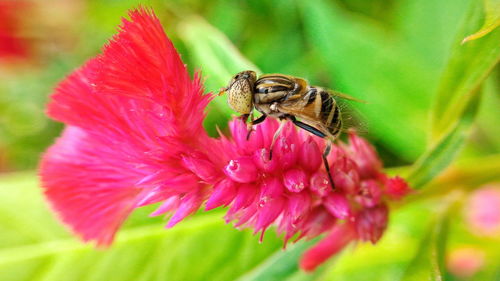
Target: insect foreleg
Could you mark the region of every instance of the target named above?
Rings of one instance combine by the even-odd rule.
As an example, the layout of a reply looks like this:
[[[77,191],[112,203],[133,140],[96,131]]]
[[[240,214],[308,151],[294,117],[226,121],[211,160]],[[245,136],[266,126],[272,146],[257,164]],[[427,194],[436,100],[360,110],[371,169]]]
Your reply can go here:
[[[313,134],[322,138],[326,138],[326,135],[317,129],[309,125],[299,121],[294,117],[292,116],[288,118],[297,126]],[[329,154],[331,150],[331,142],[329,139],[322,155],[323,162],[330,182],[332,189],[335,189],[333,180],[331,176],[330,170],[330,166],[328,162],[327,157]]]
[[[264,114],[257,119],[252,122],[252,125],[254,125],[258,124],[262,122],[266,119],[267,115]]]
[[[249,114],[243,114],[237,118],[241,119],[244,123],[245,122],[246,123],[249,117]]]
[[[248,129],[247,140],[249,140],[251,132],[253,131],[253,125],[254,125],[258,124],[262,122],[266,119],[267,115],[264,114],[258,118],[259,119],[254,120],[253,111],[250,116],[251,119],[247,126],[248,126]]]

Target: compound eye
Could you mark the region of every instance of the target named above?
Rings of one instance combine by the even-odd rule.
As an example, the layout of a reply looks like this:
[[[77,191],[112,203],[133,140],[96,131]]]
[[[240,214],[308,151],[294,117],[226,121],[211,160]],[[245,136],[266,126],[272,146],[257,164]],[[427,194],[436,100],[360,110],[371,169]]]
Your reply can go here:
[[[234,77],[234,79],[238,79],[242,76],[239,74],[238,74]]]

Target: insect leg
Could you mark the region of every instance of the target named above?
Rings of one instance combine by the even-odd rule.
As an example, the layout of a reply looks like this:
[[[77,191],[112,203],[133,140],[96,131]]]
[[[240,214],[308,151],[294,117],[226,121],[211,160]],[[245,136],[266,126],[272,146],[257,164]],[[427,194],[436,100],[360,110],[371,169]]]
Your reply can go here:
[[[242,115],[237,118],[239,118],[244,122],[246,123],[249,117],[249,114],[242,114]]]
[[[254,125],[258,124],[262,122],[266,119],[267,115],[264,114],[257,119],[252,122],[252,125]]]
[[[317,129],[309,125],[299,121],[294,118],[296,117],[291,116],[290,118],[294,124],[303,129],[313,134],[322,138],[326,138],[326,135]],[[327,145],[322,155],[323,162],[330,182],[332,189],[335,189],[332,177],[331,178],[330,167],[327,158],[331,150],[331,141],[328,141]]]
[[[269,160],[273,159],[272,158],[272,153],[274,145],[279,135],[280,135],[283,128],[285,124],[284,120],[283,122],[282,120],[278,129],[275,133],[273,137],[272,143],[271,144],[269,154]]]
[[[327,158],[331,150],[331,141],[328,141],[324,151],[322,155],[323,160],[324,164],[332,189],[335,190],[335,188],[333,180],[331,175],[330,168]]]
[[[253,130],[254,116],[253,111],[249,114],[250,118],[250,122],[248,123],[247,124],[247,128],[248,134],[247,132],[246,140],[248,141],[250,137],[250,135]]]
[[[296,118],[292,116],[288,118],[297,126],[319,137],[323,138],[327,137],[325,136],[327,135],[317,129],[309,125],[295,119]]]
[[[253,125],[254,125],[258,124],[262,122],[266,119],[267,115],[263,115],[258,118],[259,119],[253,120],[253,112],[251,115],[251,120],[249,124],[248,122],[248,131],[247,138],[245,139],[249,140],[251,132],[253,131]]]

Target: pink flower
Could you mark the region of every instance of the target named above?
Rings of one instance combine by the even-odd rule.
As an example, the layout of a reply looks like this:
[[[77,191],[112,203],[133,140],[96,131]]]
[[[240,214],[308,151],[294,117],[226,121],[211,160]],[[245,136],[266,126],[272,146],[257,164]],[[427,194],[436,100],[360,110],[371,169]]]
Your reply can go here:
[[[388,216],[387,199],[400,197],[410,189],[401,178],[389,178],[382,173],[380,162],[372,147],[364,140],[352,133],[349,137],[349,144],[342,143],[333,147],[329,160],[335,185],[335,191],[331,187],[320,156],[325,144],[324,140],[313,137],[303,130],[299,130],[291,123],[286,124],[273,149],[273,158],[269,160],[269,151],[273,136],[278,127],[277,120],[267,120],[256,127],[249,140],[246,139],[247,132],[246,124],[237,119],[230,122],[231,139],[221,138],[226,165],[220,168],[225,170],[227,178],[222,181],[223,186],[232,186],[224,198],[218,192],[209,197],[210,208],[218,206],[229,206],[226,221],[235,221],[236,227],[249,227],[263,234],[272,225],[276,225],[278,233],[283,233],[285,241],[293,237],[304,238],[313,238],[323,233],[330,232],[325,239],[306,253],[300,263],[304,270],[312,270],[328,257],[336,253],[352,240],[364,240],[376,243],[382,235],[387,225]],[[394,189],[395,181],[399,187]]]
[[[135,207],[162,201],[170,202],[172,197],[181,203],[162,210],[176,211],[169,226],[198,209],[206,195],[208,184],[199,182],[198,174],[206,174],[203,169],[210,169],[202,159],[217,153],[217,147],[210,145],[214,140],[208,137],[202,126],[204,110],[210,99],[210,95],[204,95],[198,74],[191,80],[177,52],[163,31],[158,19],[148,10],[141,9],[130,12],[131,21],[123,20],[122,29],[105,48],[102,54],[91,60],[61,83],[52,96],[48,108],[48,115],[68,125],[64,133],[42,158],[40,173],[46,196],[63,220],[85,240],[96,240],[98,244],[109,244],[120,225]],[[218,174],[214,172],[209,178],[216,178]]]
[[[167,227],[171,227],[196,210],[204,203],[206,211],[220,206],[229,207],[225,219],[233,222],[237,228],[249,227],[262,234],[271,226],[276,226],[278,234],[283,234],[285,242],[292,239],[312,238],[328,232],[324,240],[305,253],[301,263],[303,269],[312,270],[353,240],[378,241],[386,228],[388,217],[387,201],[401,197],[410,190],[402,178],[388,178],[382,171],[382,165],[373,148],[364,140],[353,133],[349,134],[349,142],[334,145],[328,157],[336,190],[331,187],[321,156],[326,142],[287,123],[276,142],[270,159],[270,146],[279,122],[270,118],[256,127],[249,140],[246,124],[237,118],[229,123],[231,137],[210,138],[203,129],[204,109],[212,96],[203,94],[198,74],[191,80],[175,49],[162,30],[159,21],[150,11],[141,8],[130,13],[131,21],[124,20],[120,32],[105,48],[103,54],[96,57],[61,83],[47,108],[50,116],[69,125],[61,137],[46,153],[41,164],[40,172],[46,196],[63,220],[85,240],[94,240],[101,245],[110,244],[117,229],[134,208],[154,203],[163,202],[152,215],[171,214]]]
[[[458,277],[463,279],[467,279],[472,277],[485,266],[485,252],[479,248],[471,246],[463,246],[458,248],[451,250],[447,257],[447,269],[454,275]]]
[[[490,184],[475,191],[471,194],[464,208],[465,218],[470,230],[474,233],[480,236],[500,237],[500,184]]]

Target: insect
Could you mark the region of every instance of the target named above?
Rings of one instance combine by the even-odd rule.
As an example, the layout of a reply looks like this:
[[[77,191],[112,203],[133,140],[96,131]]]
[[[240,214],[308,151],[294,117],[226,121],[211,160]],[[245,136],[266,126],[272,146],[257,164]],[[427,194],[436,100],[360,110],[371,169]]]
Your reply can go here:
[[[341,111],[336,99],[337,97],[359,101],[351,97],[319,87],[309,85],[307,81],[301,78],[282,74],[269,74],[261,75],[258,79],[254,71],[247,70],[237,73],[231,80],[226,88],[221,89],[219,96],[227,92],[229,106],[237,112],[242,114],[241,118],[245,121],[250,117],[248,138],[252,130],[252,126],[262,122],[268,116],[283,120],[290,120],[297,126],[319,137],[329,139],[322,157],[332,188],[334,187],[330,172],[327,156],[330,152],[332,143],[340,135],[343,123]],[[271,145],[270,158],[272,157],[272,148],[285,123],[283,121],[275,134]],[[254,121],[253,112],[254,107],[263,115]]]

